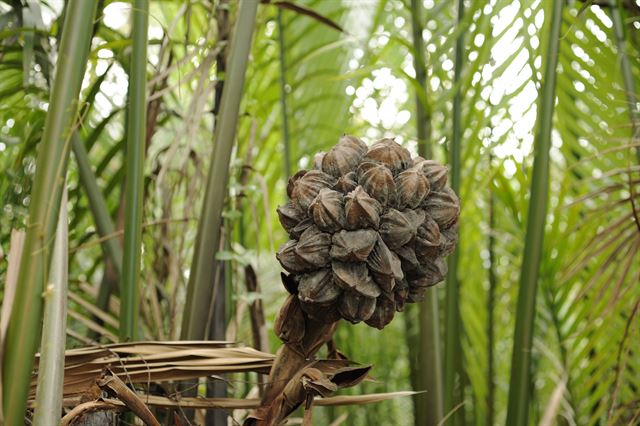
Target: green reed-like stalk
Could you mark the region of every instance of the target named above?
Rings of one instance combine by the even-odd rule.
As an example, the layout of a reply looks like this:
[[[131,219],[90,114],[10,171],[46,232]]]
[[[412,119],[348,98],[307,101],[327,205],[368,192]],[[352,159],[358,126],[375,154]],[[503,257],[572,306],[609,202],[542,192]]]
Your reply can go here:
[[[528,412],[530,403],[531,377],[531,355],[534,327],[537,285],[542,254],[548,199],[551,138],[552,134],[556,83],[562,16],[564,0],[554,1],[550,8],[548,50],[543,72],[542,91],[536,123],[535,149],[524,251],[520,278],[510,380],[508,407],[506,425],[521,426],[529,424]]]
[[[147,106],[146,79],[148,15],[149,5],[148,0],[135,0],[132,12],[133,27],[132,32],[133,45],[131,60],[129,92],[128,100],[127,143],[125,197],[126,201],[124,217],[125,218],[123,252],[124,257],[122,266],[120,324],[119,336],[121,340],[136,340],[139,305],[139,281],[141,262],[141,244],[144,185],[144,166]]]
[[[67,191],[65,187],[62,197],[51,262],[50,272],[47,286],[45,290],[45,304],[37,384],[36,399],[33,422],[34,426],[43,426],[50,425],[53,419],[59,418],[62,408],[66,333],[68,270],[68,232]]]
[[[91,32],[97,4],[97,0],[71,0],[67,10],[47,116],[39,149],[30,205],[24,249],[18,273],[18,284],[13,305],[21,308],[13,310],[8,330],[3,367],[3,405],[6,425],[24,425],[24,415],[34,357],[39,342],[43,303],[42,294],[47,277],[52,244],[54,239],[68,159],[71,134],[77,106],[77,102],[91,40]]]
[[[186,306],[184,312],[181,334],[182,339],[200,339],[204,338],[213,286],[218,266],[214,255],[219,250],[222,219],[222,214],[227,188],[230,161],[236,132],[240,104],[255,22],[258,2],[245,1],[240,3],[236,23],[231,42],[227,72],[222,96],[220,114],[215,131],[215,144],[212,154],[205,195],[202,208],[188,285]]]
[[[446,286],[445,335],[444,380],[444,409],[445,415],[452,411],[462,400],[462,391],[460,383],[462,376],[462,349],[461,345],[462,333],[460,309],[458,270],[459,246],[448,259],[448,272]],[[450,156],[450,186],[456,193],[460,195],[461,166],[462,120],[461,114],[462,102],[460,87],[457,88],[453,101],[452,128],[452,138],[449,152]],[[459,85],[461,79],[462,65],[464,59],[464,31],[462,31],[456,40],[454,74],[454,87]],[[464,17],[464,0],[459,0],[457,21],[459,26]],[[460,423],[458,413],[453,418],[453,424]],[[455,385],[457,377],[458,386]]]

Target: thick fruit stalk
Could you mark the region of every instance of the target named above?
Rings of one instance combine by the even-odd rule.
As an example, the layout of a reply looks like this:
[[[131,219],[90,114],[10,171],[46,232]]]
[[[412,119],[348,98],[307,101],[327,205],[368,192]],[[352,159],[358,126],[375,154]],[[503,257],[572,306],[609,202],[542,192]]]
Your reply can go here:
[[[276,325],[276,331],[285,344],[278,352],[277,357],[271,370],[264,394],[261,401],[261,406],[247,421],[244,425],[268,426],[277,424],[304,402],[304,395],[300,394],[292,395],[284,389],[309,365],[314,362],[314,356],[320,348],[330,340],[337,326],[337,322],[329,323],[318,322],[310,318],[300,309],[299,302],[296,296],[290,295],[281,310]]]

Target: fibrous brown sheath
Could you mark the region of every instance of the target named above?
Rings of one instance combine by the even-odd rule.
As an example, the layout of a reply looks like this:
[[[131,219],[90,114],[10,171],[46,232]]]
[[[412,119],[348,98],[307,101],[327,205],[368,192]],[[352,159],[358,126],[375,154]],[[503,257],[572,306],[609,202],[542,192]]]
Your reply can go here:
[[[379,140],[369,147],[357,137],[345,136],[328,153],[315,156],[315,170],[301,170],[290,179],[287,189],[290,201],[277,209],[281,223],[291,238],[275,255],[289,275],[283,275],[283,281],[290,294],[276,322],[276,331],[285,344],[276,359],[262,403],[253,420],[258,424],[276,424],[288,415],[291,405],[284,409],[285,389],[294,377],[302,377],[300,372],[308,365],[319,348],[330,339],[338,320],[342,318],[353,323],[363,322],[379,329],[384,328],[407,303],[422,301],[426,288],[441,282],[447,274],[446,257],[454,250],[458,237],[457,224],[460,208],[458,196],[447,186],[447,168],[434,161],[412,156],[409,151],[391,139]],[[294,405],[300,405],[304,401],[295,401]]]

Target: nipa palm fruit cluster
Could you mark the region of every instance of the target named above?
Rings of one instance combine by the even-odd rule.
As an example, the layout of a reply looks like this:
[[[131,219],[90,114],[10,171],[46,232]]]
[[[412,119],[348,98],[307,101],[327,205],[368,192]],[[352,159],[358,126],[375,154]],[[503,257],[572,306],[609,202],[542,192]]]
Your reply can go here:
[[[291,239],[280,248],[276,258],[289,273],[302,309],[313,319],[331,323],[342,318],[354,323],[364,321],[369,325],[381,329],[391,321],[395,313],[404,309],[405,304],[422,300],[426,289],[443,280],[447,271],[446,257],[454,250],[457,239],[457,222],[460,210],[458,197],[447,185],[447,168],[435,162],[418,157],[412,158],[409,151],[391,139],[379,140],[369,147],[361,140],[352,136],[344,136],[329,152],[316,156],[315,169],[298,171],[289,181],[287,191],[291,201],[278,208],[279,219]]]

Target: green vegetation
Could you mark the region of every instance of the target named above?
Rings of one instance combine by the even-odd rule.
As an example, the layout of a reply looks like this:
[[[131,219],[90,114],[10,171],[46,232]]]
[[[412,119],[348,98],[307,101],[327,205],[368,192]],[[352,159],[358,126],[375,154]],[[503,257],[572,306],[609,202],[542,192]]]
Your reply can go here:
[[[24,424],[25,408],[36,395],[30,384],[35,352],[43,350],[43,381],[54,387],[60,378],[47,365],[61,349],[126,340],[174,341],[218,336],[275,351],[281,345],[273,332],[275,316],[286,296],[274,252],[287,240],[275,210],[287,201],[287,178],[300,169],[313,167],[315,154],[333,147],[343,133],[358,135],[368,143],[390,136],[409,150],[449,165],[449,183],[461,198],[460,242],[449,262],[448,282],[429,289],[426,301],[401,314],[383,330],[341,322],[334,337],[336,348],[354,361],[372,365],[371,380],[339,392],[345,395],[426,389],[415,398],[397,398],[370,405],[313,408],[313,425],[427,425],[542,424],[591,425],[636,424],[640,418],[640,285],[640,158],[638,89],[640,78],[640,7],[635,0],[578,1],[442,0],[145,1],[0,1],[0,296],[15,295],[8,325],[0,321],[2,353],[2,419],[6,425]],[[247,399],[259,377],[253,372],[226,375],[228,396]],[[24,249],[14,284],[8,273],[11,230],[25,229]],[[40,347],[42,326],[59,331],[65,306],[67,338]],[[68,237],[60,241],[57,222],[68,213]],[[46,295],[61,295],[66,283],[68,296],[43,309]],[[221,395],[202,381],[197,393]],[[65,178],[70,201],[61,204]],[[159,419],[169,411],[153,408]]]

